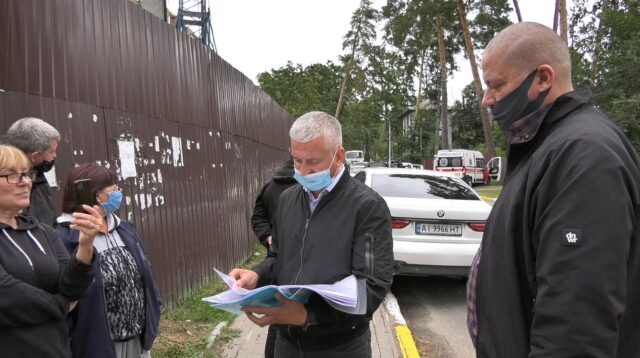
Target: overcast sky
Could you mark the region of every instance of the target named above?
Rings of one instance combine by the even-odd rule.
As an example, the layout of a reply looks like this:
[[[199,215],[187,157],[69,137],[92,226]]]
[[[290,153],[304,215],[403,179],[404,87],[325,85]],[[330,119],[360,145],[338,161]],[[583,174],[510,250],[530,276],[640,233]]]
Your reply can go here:
[[[342,46],[345,34],[349,31],[351,16],[359,4],[360,0],[209,0],[212,14],[212,27],[217,49],[219,55],[257,84],[257,74],[285,66],[288,61],[305,66],[315,63],[325,63],[330,60],[338,64],[338,56],[343,53]],[[519,0],[523,20],[539,22],[548,26],[552,26],[554,0]],[[468,62],[461,57],[457,60],[462,71],[449,78],[449,102],[460,98],[460,90],[472,80]],[[373,0],[374,7],[380,9],[387,0]],[[168,0],[170,10],[177,9],[178,0]],[[517,22],[515,13],[512,13],[512,21]],[[568,0],[569,8],[572,1]]]

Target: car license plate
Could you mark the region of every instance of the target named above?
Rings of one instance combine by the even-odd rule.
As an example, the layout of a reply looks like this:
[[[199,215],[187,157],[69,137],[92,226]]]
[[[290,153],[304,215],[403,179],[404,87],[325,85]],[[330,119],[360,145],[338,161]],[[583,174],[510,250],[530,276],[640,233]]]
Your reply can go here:
[[[423,235],[430,235],[453,236],[462,236],[462,230],[461,225],[457,224],[441,224],[421,223],[417,223],[415,227],[416,234]]]

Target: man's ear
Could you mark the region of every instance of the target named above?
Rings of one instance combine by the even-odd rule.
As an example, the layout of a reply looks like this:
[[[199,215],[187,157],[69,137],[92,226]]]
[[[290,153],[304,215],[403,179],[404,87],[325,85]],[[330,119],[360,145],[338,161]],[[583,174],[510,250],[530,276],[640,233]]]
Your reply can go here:
[[[29,153],[27,156],[30,161],[32,165],[36,163],[39,152],[32,152],[33,153]]]
[[[337,150],[336,155],[335,162],[339,163],[343,163],[345,160],[346,152],[345,150],[342,146]]]
[[[554,69],[550,65],[544,64],[538,67],[538,78],[535,83],[538,93],[544,92],[550,89],[555,81],[556,74]]]

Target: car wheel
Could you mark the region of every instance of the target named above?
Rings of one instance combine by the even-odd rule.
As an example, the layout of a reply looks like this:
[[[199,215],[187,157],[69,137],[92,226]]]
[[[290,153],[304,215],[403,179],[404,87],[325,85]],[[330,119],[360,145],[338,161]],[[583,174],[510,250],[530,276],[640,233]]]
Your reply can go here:
[[[473,186],[473,184],[470,176],[465,176],[463,179],[463,181],[469,185],[469,186]]]

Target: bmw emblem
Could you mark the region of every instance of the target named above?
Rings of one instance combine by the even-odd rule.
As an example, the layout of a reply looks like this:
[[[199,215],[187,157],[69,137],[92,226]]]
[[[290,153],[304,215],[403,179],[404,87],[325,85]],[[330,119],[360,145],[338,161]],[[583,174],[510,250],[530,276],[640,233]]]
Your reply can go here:
[[[437,216],[440,218],[444,217],[445,213],[443,210],[439,210],[437,213]]]

